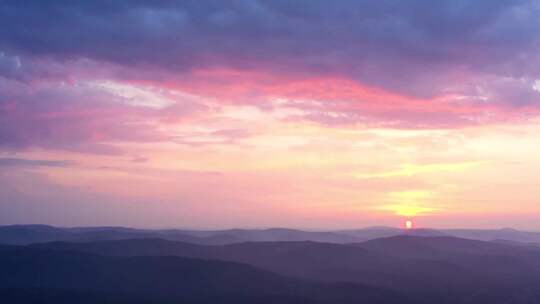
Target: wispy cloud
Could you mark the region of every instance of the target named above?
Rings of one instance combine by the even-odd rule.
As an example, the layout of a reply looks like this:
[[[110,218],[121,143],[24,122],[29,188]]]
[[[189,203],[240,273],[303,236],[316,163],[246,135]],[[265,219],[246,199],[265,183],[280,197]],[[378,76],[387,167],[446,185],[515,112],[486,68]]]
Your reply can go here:
[[[64,160],[50,160],[34,159],[12,158],[0,158],[0,167],[68,167],[73,165],[73,162]]]
[[[443,163],[421,164],[407,164],[401,165],[399,169],[384,172],[374,173],[363,173],[355,174],[355,177],[364,179],[367,178],[387,178],[407,176],[413,176],[417,175],[433,173],[454,172],[462,172],[481,165],[487,163],[484,161],[465,161],[467,162]]]
[[[57,81],[65,83],[83,75],[93,84],[122,96],[127,104],[162,108],[170,102],[152,94],[167,88],[217,99],[217,103],[244,102],[269,108],[272,99],[277,97],[318,102],[295,103],[303,112],[293,118],[331,125],[358,123],[398,128],[460,127],[496,121],[520,120],[529,115],[538,115],[540,93],[537,89],[540,34],[538,16],[540,9],[535,1],[487,1],[445,0],[435,2],[417,1],[401,4],[385,1],[345,1],[329,4],[324,1],[297,1],[294,6],[274,1],[205,2],[201,5],[190,2],[169,2],[95,1],[91,4],[53,2],[46,5],[51,8],[44,15],[43,4],[38,1],[25,2],[9,1],[0,7],[0,75],[7,79],[28,82]],[[138,85],[150,83],[155,87],[154,93],[139,89]],[[187,103],[178,108],[190,108]]]
[[[448,214],[455,210],[470,212],[492,208],[509,211],[517,200],[525,212],[539,214],[540,146],[540,52],[540,6],[536,0],[340,1],[309,0],[161,1],[37,1],[0,0],[0,153],[0,175],[4,175],[0,188],[16,195],[28,194],[36,203],[54,196],[55,206],[66,206],[86,190],[90,201],[123,202],[134,218],[163,224],[194,223],[193,213],[223,224],[241,215],[259,226],[266,216],[271,223],[288,216],[292,222],[317,216],[340,226],[347,218],[350,226],[358,226],[361,215],[386,217]],[[13,208],[12,200],[0,195],[0,215]],[[154,204],[131,209],[129,202],[143,199]],[[60,184],[70,194],[57,195],[50,184]],[[115,212],[111,217],[125,218],[123,212]],[[155,210],[164,217],[148,216]]]
[[[375,208],[377,210],[388,211],[400,216],[405,216],[410,217],[428,215],[443,210],[439,207],[436,207],[434,201],[436,197],[435,193],[431,191],[421,190],[411,190],[409,191],[390,192],[387,196],[387,200]]]

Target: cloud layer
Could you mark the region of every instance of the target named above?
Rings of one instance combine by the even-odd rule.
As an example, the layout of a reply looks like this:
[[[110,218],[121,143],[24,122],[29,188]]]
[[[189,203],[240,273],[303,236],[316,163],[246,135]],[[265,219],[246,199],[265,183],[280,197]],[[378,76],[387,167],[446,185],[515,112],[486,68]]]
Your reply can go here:
[[[201,3],[197,1],[92,1],[57,1],[53,3],[4,1],[0,7],[0,74],[10,79],[29,80],[58,76],[79,77],[81,61],[88,60],[94,64],[93,72],[83,68],[83,73],[96,77],[109,77],[119,81],[168,85],[183,91],[240,102],[267,104],[269,98],[317,100],[322,107],[304,102],[299,109],[306,112],[301,118],[322,123],[380,121],[383,125],[434,127],[469,125],[494,120],[520,119],[536,113],[540,92],[534,87],[539,73],[538,49],[540,40],[539,5],[534,1],[449,1],[436,2],[414,1],[399,3],[392,1],[342,1],[331,4],[324,1],[308,1],[292,4],[288,1],[222,1]],[[330,119],[327,112],[336,112],[337,119]]]
[[[156,207],[156,222],[180,209],[174,219],[189,220],[194,213],[201,222],[227,224],[223,217],[256,224],[264,217],[269,224],[286,213],[286,224],[302,219],[307,224],[312,218],[331,226],[344,218],[354,227],[360,214],[380,220],[392,212],[408,217],[412,213],[440,216],[451,213],[471,216],[487,208],[499,213],[524,211],[537,212],[538,187],[533,182],[516,185],[515,180],[538,181],[538,130],[540,107],[540,4],[533,0],[511,0],[306,1],[258,0],[212,1],[127,0],[109,1],[28,1],[0,0],[0,168],[0,192],[10,199],[0,199],[0,213],[13,208],[14,202],[25,202],[23,206],[39,206],[40,200],[52,205],[62,220],[63,208],[79,210],[68,203],[84,193],[85,205],[98,200],[96,214],[105,215],[107,205],[122,201],[118,214],[133,201],[146,215]],[[134,212],[134,223],[152,223]],[[20,207],[18,213],[23,218],[27,207]]]

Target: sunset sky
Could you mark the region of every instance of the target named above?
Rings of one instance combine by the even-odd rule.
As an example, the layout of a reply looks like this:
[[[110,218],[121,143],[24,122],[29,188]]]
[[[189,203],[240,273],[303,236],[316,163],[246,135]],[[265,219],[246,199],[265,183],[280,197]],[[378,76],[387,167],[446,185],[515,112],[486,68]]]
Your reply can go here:
[[[527,0],[355,1],[49,1],[0,1],[0,224],[39,223],[67,226],[98,225],[210,228],[251,227],[285,227],[319,229],[356,228],[375,225],[400,226],[407,219],[413,219],[417,227],[513,228],[540,230],[540,18],[540,2]]]

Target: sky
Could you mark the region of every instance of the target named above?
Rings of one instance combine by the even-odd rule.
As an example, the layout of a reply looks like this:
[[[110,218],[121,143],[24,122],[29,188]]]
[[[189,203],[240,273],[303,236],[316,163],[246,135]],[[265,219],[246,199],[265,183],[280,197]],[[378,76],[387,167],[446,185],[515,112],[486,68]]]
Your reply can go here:
[[[397,226],[412,218],[416,227],[516,228],[540,231],[540,2],[528,0],[352,1],[285,0],[191,1],[32,1],[0,0],[0,224],[40,223],[64,226],[121,225],[139,227],[184,227],[206,229],[238,227],[285,227],[319,229],[357,228],[376,225]]]

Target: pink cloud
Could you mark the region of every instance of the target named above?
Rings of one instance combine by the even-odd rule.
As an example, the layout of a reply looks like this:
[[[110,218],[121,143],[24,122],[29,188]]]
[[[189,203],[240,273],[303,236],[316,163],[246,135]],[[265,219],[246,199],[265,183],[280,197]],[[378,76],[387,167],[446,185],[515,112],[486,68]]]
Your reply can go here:
[[[283,108],[300,110],[300,113],[290,115],[286,120],[300,120],[316,122],[326,125],[335,125],[358,124],[395,128],[454,128],[489,123],[521,120],[525,116],[532,117],[540,113],[533,102],[517,107],[511,102],[508,93],[494,94],[487,96],[474,95],[469,89],[470,85],[460,85],[447,92],[428,98],[409,96],[366,85],[354,80],[335,75],[300,77],[296,75],[269,73],[265,71],[218,69],[194,71],[190,74],[172,75],[157,77],[159,82],[149,79],[129,79],[132,84],[156,85],[210,99],[221,105],[252,105],[267,110],[273,110]],[[473,77],[463,76],[463,81],[481,81]],[[490,83],[489,92],[494,92],[492,88],[496,84]],[[531,98],[536,98],[534,93],[528,93]]]

